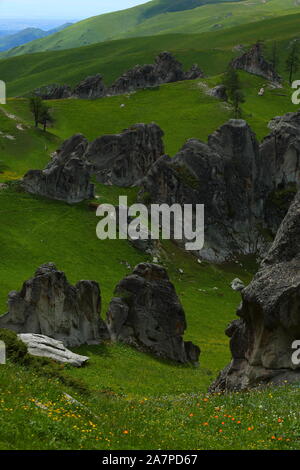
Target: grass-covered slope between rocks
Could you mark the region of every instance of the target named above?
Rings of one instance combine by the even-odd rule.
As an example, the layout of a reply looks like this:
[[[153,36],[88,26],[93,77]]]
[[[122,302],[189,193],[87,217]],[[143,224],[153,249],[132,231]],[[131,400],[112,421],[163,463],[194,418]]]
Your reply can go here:
[[[291,41],[299,36],[299,26],[300,14],[296,14],[262,21],[211,33],[195,34],[174,34],[117,40],[69,50],[45,52],[0,60],[0,78],[6,82],[8,96],[20,96],[30,92],[35,88],[52,83],[68,84],[73,86],[88,75],[100,73],[104,76],[105,83],[109,84],[127,70],[138,64],[152,63],[156,55],[165,49],[171,52],[184,64],[186,69],[197,62],[208,76],[223,73],[231,59],[241,53],[236,51],[235,46],[242,44],[246,47],[258,40],[265,40],[265,55],[270,59],[273,43],[276,38],[279,59],[279,73],[286,78],[285,62],[288,55]]]
[[[3,54],[5,56],[22,55],[41,51],[58,50],[79,47],[113,39],[159,34],[174,33],[197,33],[220,30],[257,21],[268,18],[299,12],[299,6],[292,0],[270,0],[266,2],[259,0],[248,1],[202,0],[155,0],[133,8],[90,18],[75,24],[65,30],[50,36],[13,49]]]

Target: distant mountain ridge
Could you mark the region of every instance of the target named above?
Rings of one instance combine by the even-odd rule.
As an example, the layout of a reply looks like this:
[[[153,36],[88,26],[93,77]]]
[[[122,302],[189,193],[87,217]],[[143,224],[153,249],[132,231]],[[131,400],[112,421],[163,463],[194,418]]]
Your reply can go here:
[[[5,34],[5,31],[0,31],[0,51],[2,52],[16,47],[21,46],[36,39],[43,38],[56,33],[70,26],[73,23],[67,23],[51,30],[45,31],[39,28],[31,27],[33,28],[26,28],[20,31],[9,34]]]
[[[76,23],[62,31],[1,53],[0,58],[46,51],[71,49],[101,42],[132,37],[149,36],[164,34],[195,34],[223,29],[271,18],[300,12],[300,7],[295,0],[253,0],[249,1],[243,0],[153,0],[141,5],[124,10],[93,17]]]

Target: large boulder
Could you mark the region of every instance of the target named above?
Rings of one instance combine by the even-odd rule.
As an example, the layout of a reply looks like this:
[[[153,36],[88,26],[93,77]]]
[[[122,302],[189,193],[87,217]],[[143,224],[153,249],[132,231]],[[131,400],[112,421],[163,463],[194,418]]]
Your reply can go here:
[[[74,89],[72,94],[75,97],[83,99],[93,99],[100,98],[106,95],[106,88],[103,82],[103,78],[100,74],[96,74],[98,75],[88,77],[81,81]]]
[[[142,263],[135,268],[132,274],[124,278],[117,286],[107,314],[107,324],[112,340],[122,342],[133,346],[140,350],[150,353],[158,357],[168,359],[182,363],[197,363],[201,349],[191,343],[183,341],[183,336],[186,326],[185,314],[174,287],[168,277],[166,270],[160,266],[148,263]]]
[[[65,201],[70,204],[77,203],[86,199],[90,199],[94,197],[94,186],[90,182],[91,170],[91,166],[85,158],[84,154],[88,145],[87,141],[80,133],[72,137],[63,143],[62,147],[56,152],[50,162],[44,170],[31,170],[26,173],[22,181],[22,184],[25,190],[31,193],[54,199]]]
[[[90,144],[85,154],[85,158],[92,164],[94,174],[99,182],[105,183],[109,183],[124,187],[136,185],[146,174],[152,165],[164,152],[163,139],[163,131],[155,124],[137,124],[123,131],[122,133],[114,135],[105,135],[98,138]]]
[[[261,384],[300,381],[300,365],[292,359],[293,351],[293,341],[300,341],[300,190],[281,225],[274,242],[260,269],[249,286],[242,293],[242,302],[237,312],[240,319],[233,322],[228,328],[226,332],[230,338],[230,345],[232,356],[232,361],[223,371],[211,387],[211,391],[216,392],[227,390],[231,391],[244,389],[257,386]]]
[[[241,56],[233,60],[231,64],[234,69],[240,69],[252,74],[264,77],[266,79],[277,84],[280,84],[281,78],[277,73],[271,63],[267,62],[263,55],[262,47],[262,43],[256,43],[250,50],[245,53]]]
[[[0,328],[10,329],[18,333],[30,333],[42,335],[61,341],[68,347],[75,347],[85,344],[93,344],[98,343],[107,336],[106,326],[100,317],[101,298],[99,285],[93,281],[80,281],[74,286],[70,285],[64,272],[58,271],[53,263],[49,263],[38,268],[33,278],[24,283],[20,292],[12,291],[8,298],[8,313],[0,317]]]
[[[270,245],[295,195],[300,182],[299,160],[300,140],[300,112],[284,116],[271,123],[272,132],[260,145],[251,129],[244,120],[230,120],[209,136],[207,144],[196,139],[190,139],[174,158],[163,156],[155,162],[142,182],[139,196],[142,201],[147,197],[150,203],[185,204],[205,204],[205,247],[195,254],[201,258],[214,262],[223,262],[231,259],[237,255],[262,254]]]
[[[40,357],[45,357],[64,364],[69,364],[75,367],[80,367],[84,365],[89,359],[88,357],[76,354],[72,352],[65,347],[61,341],[58,341],[43,335],[35,334],[27,333],[29,334],[19,334],[18,337],[27,347],[29,355]]]

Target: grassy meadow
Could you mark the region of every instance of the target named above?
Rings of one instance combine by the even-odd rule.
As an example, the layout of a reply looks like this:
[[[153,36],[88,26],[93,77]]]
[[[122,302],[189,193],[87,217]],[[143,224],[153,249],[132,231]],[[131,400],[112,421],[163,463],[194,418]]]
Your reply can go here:
[[[156,122],[164,131],[165,151],[173,157],[188,138],[198,138],[206,142],[208,135],[233,116],[231,107],[208,95],[207,90],[222,82],[222,73],[230,58],[234,56],[233,46],[241,43],[250,44],[259,38],[266,38],[266,53],[270,53],[276,30],[281,61],[279,70],[285,77],[284,62],[291,39],[298,35],[299,14],[266,20],[251,26],[245,25],[214,33],[171,35],[114,41],[66,51],[41,53],[0,60],[0,77],[8,81],[9,99],[6,105],[0,106],[0,271],[0,314],[5,313],[7,296],[11,290],[18,290],[42,263],[53,262],[65,273],[72,284],[83,278],[99,281],[102,295],[102,315],[103,319],[116,285],[136,264],[143,261],[151,261],[151,257],[136,250],[126,241],[99,241],[96,237],[97,218],[88,201],[74,206],[24,193],[18,182],[29,169],[44,168],[53,153],[65,139],[78,132],[92,140],[103,134],[119,132],[138,122]],[[170,242],[162,241],[160,263],[166,267],[186,312],[188,327],[184,338],[201,346],[200,367],[181,366],[154,358],[123,345],[107,343],[97,346],[83,346],[75,351],[90,356],[89,364],[79,370],[61,366],[62,373],[69,379],[64,382],[54,373],[9,359],[7,364],[0,367],[0,449],[300,449],[299,411],[299,384],[243,393],[220,395],[207,395],[208,386],[230,359],[228,340],[223,331],[233,318],[240,301],[240,294],[231,290],[230,283],[236,276],[249,283],[257,267],[254,259],[242,259],[221,266],[202,263]],[[86,75],[101,71],[109,82],[133,64],[149,62],[162,48],[173,51],[186,67],[198,61],[209,75],[206,79],[169,84],[127,95],[94,100],[56,100],[48,102],[55,120],[53,126],[45,132],[34,128],[27,99],[21,96],[37,86],[53,82],[74,84]],[[258,90],[267,83],[264,79],[240,72],[246,100],[242,107],[244,116],[260,140],[269,133],[268,123],[271,118],[298,109],[291,102],[291,90],[285,81],[282,89],[267,88],[264,97],[258,97]],[[137,190],[105,186],[97,184],[97,201],[117,204],[119,195],[128,195],[130,203],[135,201]],[[65,392],[79,401],[71,402]]]

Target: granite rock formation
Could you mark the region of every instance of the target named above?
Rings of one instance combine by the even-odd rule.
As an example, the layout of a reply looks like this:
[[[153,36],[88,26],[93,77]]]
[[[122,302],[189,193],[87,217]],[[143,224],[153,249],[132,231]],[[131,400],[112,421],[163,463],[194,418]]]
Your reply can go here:
[[[100,74],[96,74],[98,75],[88,77],[81,81],[74,89],[72,93],[73,97],[84,99],[92,99],[101,98],[106,95],[106,88],[103,82],[103,78]]]
[[[300,181],[299,153],[300,137],[300,112],[277,118],[272,124],[273,130],[260,146],[255,135],[244,120],[230,120],[210,136],[207,144],[195,139],[189,140],[175,157],[162,156],[151,168],[142,182],[140,200],[146,197],[153,203],[182,204],[205,204],[205,247],[200,253],[196,253],[200,258],[215,262],[221,262],[232,259],[236,255],[258,254],[265,252],[266,248],[274,236],[292,201]]]
[[[86,199],[90,199],[94,197],[94,187],[90,182],[91,166],[84,157],[85,150],[87,150],[88,142],[80,133],[72,137],[63,143],[62,147],[57,151],[50,162],[44,170],[31,170],[27,172],[22,181],[22,184],[25,190],[31,193],[54,199],[65,201],[70,204],[74,204]]]
[[[107,337],[107,330],[105,324],[100,318],[101,298],[99,285],[93,281],[80,281],[74,286],[70,285],[64,273],[57,270],[54,264],[50,263],[38,268],[33,278],[24,283],[20,292],[12,291],[8,298],[8,313],[0,317],[0,328],[10,329],[18,333],[29,333],[47,336],[60,341],[67,347],[75,347],[85,344],[95,344]]]
[[[240,319],[233,321],[226,330],[226,334],[230,337],[230,347],[232,355],[232,361],[222,372],[211,387],[212,392],[241,390],[269,383],[281,383],[285,381],[292,382],[300,380],[300,367],[299,360],[293,362],[294,341],[298,341],[298,350],[300,337],[300,190],[280,227],[274,242],[260,269],[249,286],[242,293],[242,302],[237,312]]]
[[[112,340],[128,344],[142,351],[148,352],[158,357],[175,361],[181,363],[198,363],[200,349],[190,342],[184,342],[182,338],[187,325],[184,311],[176,294],[175,289],[168,277],[166,270],[160,266],[148,263],[142,263],[135,268],[132,274],[124,278],[117,286],[107,314],[107,324]]]
[[[126,93],[145,88],[157,86],[166,83],[175,82],[185,80],[190,80],[203,77],[205,75],[195,63],[188,72],[184,72],[182,65],[170,52],[161,52],[156,58],[154,64],[147,64],[142,66],[138,65],[125,73],[113,83],[108,92],[108,93],[113,95]]]
[[[27,333],[29,334],[19,334],[18,337],[27,347],[29,355],[40,357],[45,357],[56,361],[65,364],[69,364],[75,367],[80,367],[84,365],[89,359],[88,357],[76,354],[72,352],[65,347],[62,342],[43,335],[35,334]]]
[[[208,94],[214,97],[223,101],[227,101],[228,99],[227,91],[226,90],[226,86],[221,84],[222,85],[217,85],[217,86],[209,90]]]
[[[262,47],[262,43],[256,43],[249,51],[245,53],[241,56],[233,60],[231,64],[234,69],[240,69],[252,74],[264,77],[266,79],[277,84],[280,84],[281,78],[277,73],[271,63],[267,62],[263,55]]]
[[[37,89],[34,92],[34,94],[40,97],[44,100],[48,100],[65,99],[69,98],[72,96],[72,92],[71,88],[67,85],[51,84],[52,85],[47,85]]]
[[[186,73],[181,63],[169,52],[162,52],[156,58],[154,64],[137,65],[125,73],[120,77],[108,88],[104,85],[102,76],[98,74],[94,76],[89,76],[76,85],[73,91],[70,86],[52,84],[36,89],[33,93],[42,97],[41,98],[46,100],[53,99],[73,98],[90,99],[101,98],[105,96],[117,95],[135,91],[141,89],[158,86],[162,84],[167,83],[185,80],[193,80],[199,78],[203,78],[204,74],[196,63]]]
[[[111,135],[105,135],[98,138],[88,146],[85,157],[92,165],[92,170],[99,182],[114,184],[120,186],[130,186],[137,185],[146,174],[152,165],[164,152],[163,139],[163,131],[155,124],[137,124],[125,130],[121,134]]]

